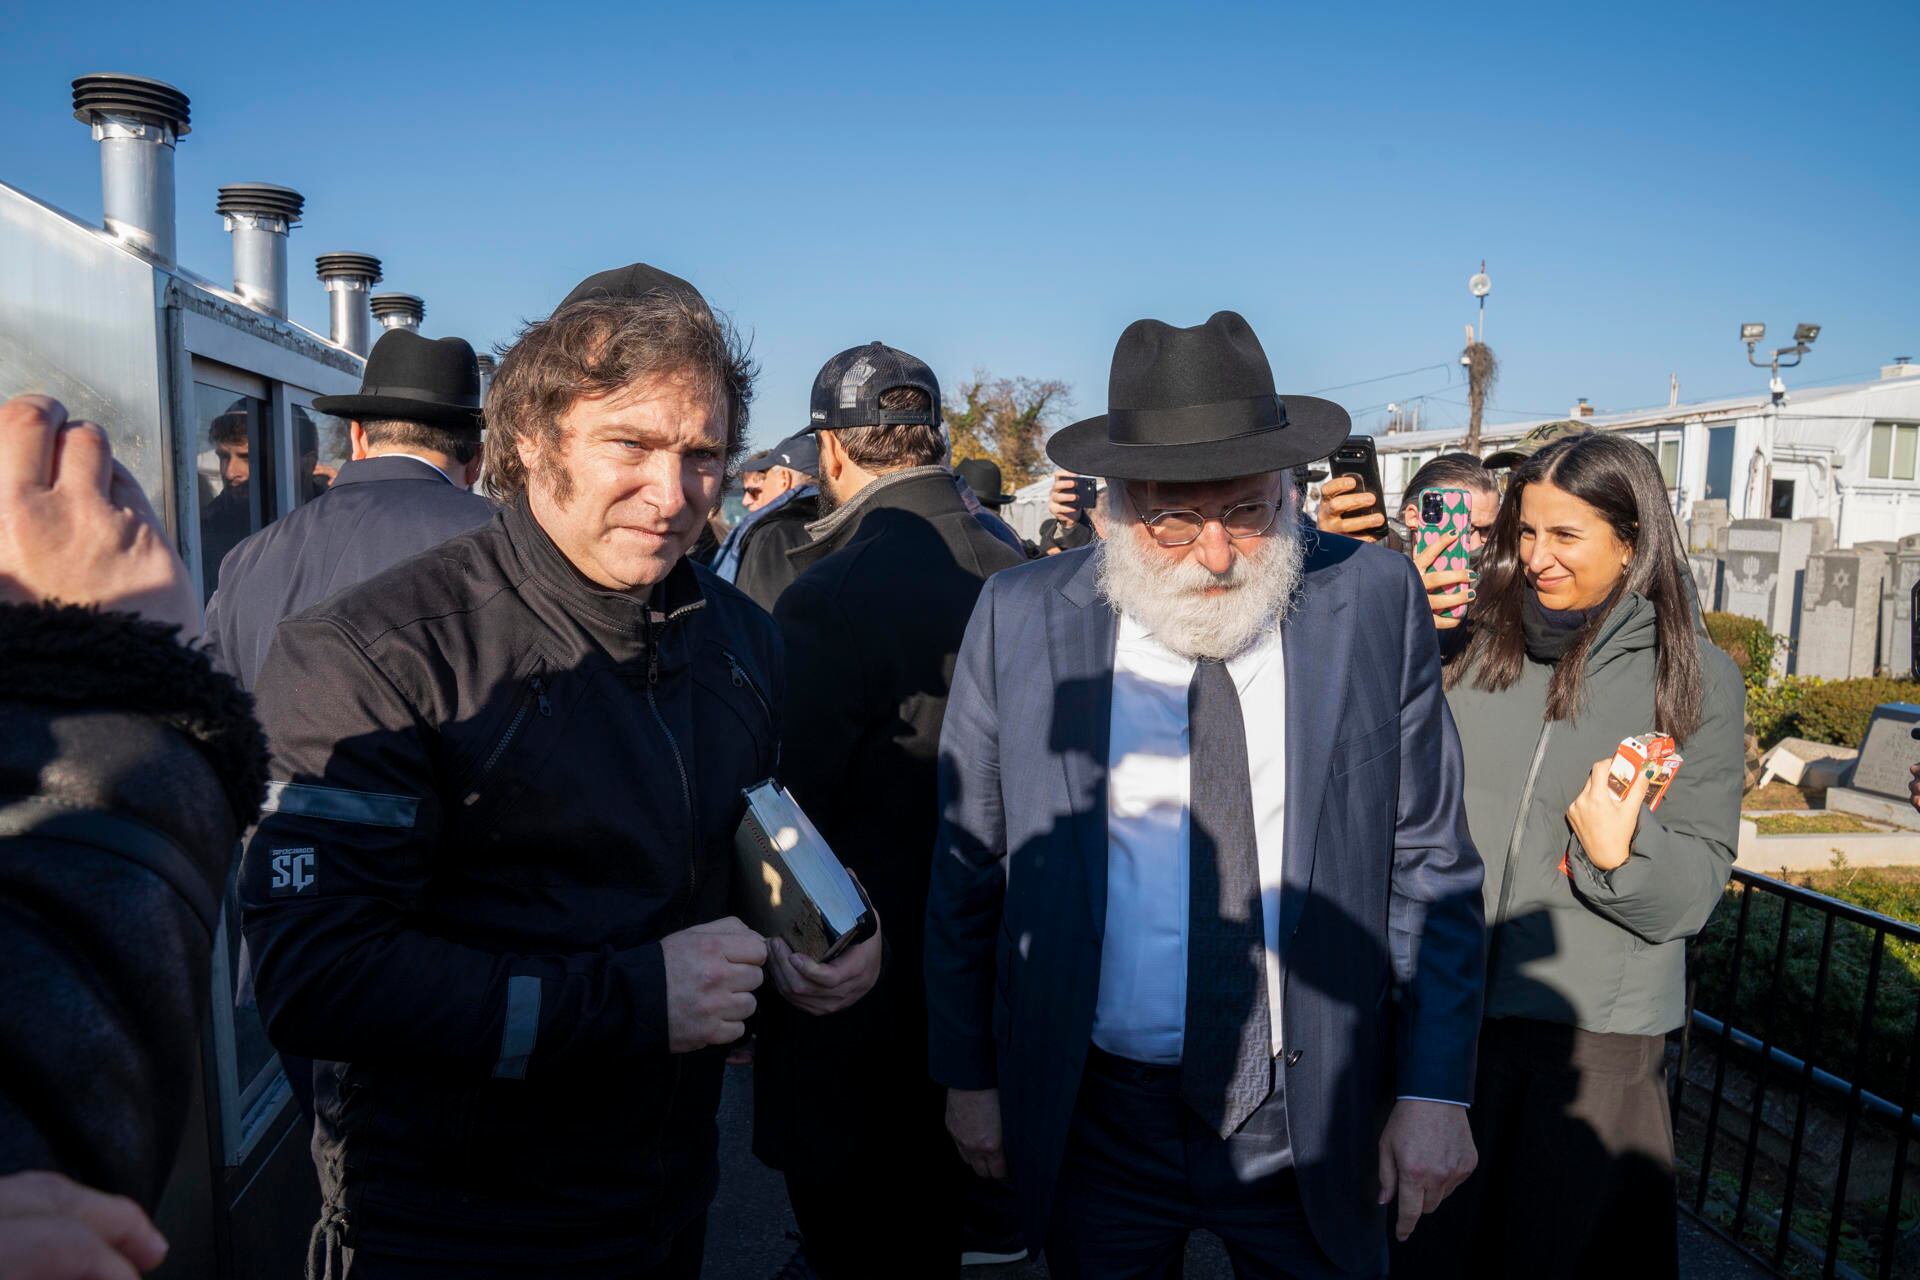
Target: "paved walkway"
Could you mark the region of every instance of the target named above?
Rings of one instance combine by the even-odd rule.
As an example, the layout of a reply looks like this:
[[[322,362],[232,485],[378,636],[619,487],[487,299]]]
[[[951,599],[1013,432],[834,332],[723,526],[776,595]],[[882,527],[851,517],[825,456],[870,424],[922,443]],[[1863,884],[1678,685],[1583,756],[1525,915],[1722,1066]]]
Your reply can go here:
[[[751,1070],[730,1067],[720,1110],[721,1171],[720,1192],[710,1218],[704,1280],[769,1280],[792,1253],[794,1224],[780,1176],[764,1167],[751,1155]],[[1688,1280],[1762,1280],[1769,1274],[1681,1214],[1681,1275]],[[1223,1250],[1211,1236],[1195,1237],[1185,1267],[1186,1280],[1229,1280],[1231,1273]],[[966,1280],[1046,1280],[1044,1264],[969,1269]]]

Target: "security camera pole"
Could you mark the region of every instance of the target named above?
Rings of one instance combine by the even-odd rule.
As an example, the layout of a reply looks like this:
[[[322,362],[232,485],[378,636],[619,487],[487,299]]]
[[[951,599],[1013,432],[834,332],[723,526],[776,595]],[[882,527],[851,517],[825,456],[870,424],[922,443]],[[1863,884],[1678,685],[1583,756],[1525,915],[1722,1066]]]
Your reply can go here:
[[[1822,330],[1819,324],[1800,323],[1796,327],[1794,345],[1773,350],[1767,363],[1757,360],[1756,345],[1764,339],[1766,326],[1762,323],[1742,323],[1741,328],[1741,339],[1747,346],[1750,365],[1759,368],[1770,368],[1770,389],[1773,403],[1778,404],[1785,399],[1786,388],[1779,375],[1783,356],[1793,356],[1792,360],[1783,366],[1789,368],[1796,367],[1810,350]]]

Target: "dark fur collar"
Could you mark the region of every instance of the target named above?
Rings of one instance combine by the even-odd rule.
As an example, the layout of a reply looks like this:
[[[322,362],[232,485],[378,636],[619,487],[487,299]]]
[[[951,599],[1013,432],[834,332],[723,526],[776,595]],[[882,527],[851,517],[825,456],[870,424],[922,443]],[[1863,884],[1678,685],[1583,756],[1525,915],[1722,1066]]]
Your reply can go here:
[[[176,641],[177,629],[128,614],[103,612],[83,606],[0,604],[0,700],[45,706],[120,711],[148,715],[185,736],[208,760],[226,793],[238,830],[253,824],[264,796],[267,762],[266,741],[253,715],[253,701],[230,676],[215,671],[205,654]]]

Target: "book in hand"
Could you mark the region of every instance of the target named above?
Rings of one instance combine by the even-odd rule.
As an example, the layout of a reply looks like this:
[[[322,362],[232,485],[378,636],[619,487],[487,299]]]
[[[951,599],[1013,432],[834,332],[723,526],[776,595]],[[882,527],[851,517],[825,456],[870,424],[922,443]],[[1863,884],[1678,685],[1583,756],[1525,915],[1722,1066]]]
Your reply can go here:
[[[794,951],[824,964],[875,933],[876,919],[866,895],[785,788],[768,781],[745,790],[746,813],[735,835],[736,867],[735,894],[743,920],[763,936],[783,938]]]

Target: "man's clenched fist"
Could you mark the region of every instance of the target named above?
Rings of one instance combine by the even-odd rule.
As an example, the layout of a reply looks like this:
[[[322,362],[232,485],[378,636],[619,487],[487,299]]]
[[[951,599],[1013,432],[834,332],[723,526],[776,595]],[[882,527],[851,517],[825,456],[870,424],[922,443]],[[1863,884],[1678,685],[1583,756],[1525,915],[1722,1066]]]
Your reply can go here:
[[[755,990],[762,984],[768,952],[765,940],[737,918],[730,917],[666,936],[662,941],[667,991],[670,1051],[676,1053],[735,1043],[745,1032],[745,1021],[756,1010]]]

